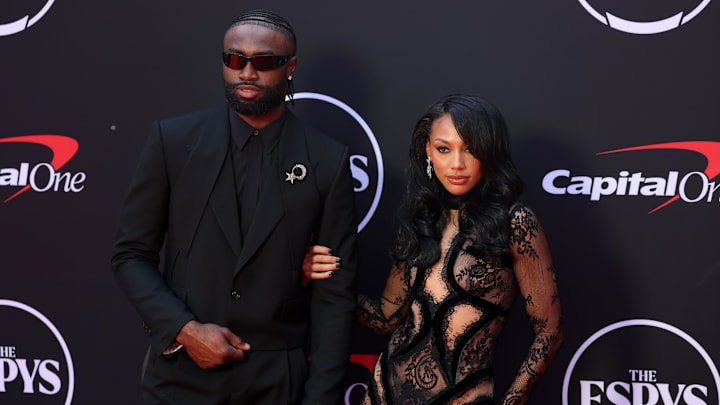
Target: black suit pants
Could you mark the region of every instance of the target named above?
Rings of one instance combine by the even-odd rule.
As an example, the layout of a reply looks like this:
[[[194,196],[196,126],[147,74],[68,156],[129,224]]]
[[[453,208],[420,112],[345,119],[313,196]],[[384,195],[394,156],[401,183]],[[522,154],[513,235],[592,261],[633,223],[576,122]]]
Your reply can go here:
[[[209,370],[201,370],[183,350],[170,357],[159,357],[149,354],[146,359],[143,371],[143,397],[145,405],[297,405],[302,401],[304,386],[307,376],[307,360],[303,348],[299,348],[286,351],[247,351],[245,360]]]

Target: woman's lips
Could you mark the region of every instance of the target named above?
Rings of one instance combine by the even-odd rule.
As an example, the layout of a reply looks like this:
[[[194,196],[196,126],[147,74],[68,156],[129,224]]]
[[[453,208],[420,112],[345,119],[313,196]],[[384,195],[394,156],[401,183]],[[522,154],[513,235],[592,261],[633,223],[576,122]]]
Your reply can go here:
[[[447,176],[448,181],[452,184],[457,185],[462,185],[468,182],[468,177],[466,176]]]

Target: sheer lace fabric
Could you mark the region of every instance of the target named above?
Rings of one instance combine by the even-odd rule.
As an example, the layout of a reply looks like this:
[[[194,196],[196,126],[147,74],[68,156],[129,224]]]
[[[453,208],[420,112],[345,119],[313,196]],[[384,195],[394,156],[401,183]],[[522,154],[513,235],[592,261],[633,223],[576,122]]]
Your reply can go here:
[[[512,211],[512,263],[498,259],[483,261],[462,249],[470,243],[457,237],[457,226],[448,225],[441,242],[443,255],[436,265],[425,269],[392,270],[381,302],[361,298],[361,323],[381,333],[391,333],[387,349],[381,356],[373,372],[364,404],[491,404],[494,390],[492,368],[494,349],[510,309],[521,289],[530,318],[558,304],[557,316],[550,323],[559,327],[559,305],[554,277],[544,236],[529,210],[522,207]],[[522,403],[545,368],[549,355],[554,328],[547,334],[548,317],[534,324],[536,339],[507,396],[515,403]],[[527,289],[526,282],[519,283],[516,275],[519,271],[523,277],[540,283]],[[536,307],[533,300],[540,301],[542,308]]]

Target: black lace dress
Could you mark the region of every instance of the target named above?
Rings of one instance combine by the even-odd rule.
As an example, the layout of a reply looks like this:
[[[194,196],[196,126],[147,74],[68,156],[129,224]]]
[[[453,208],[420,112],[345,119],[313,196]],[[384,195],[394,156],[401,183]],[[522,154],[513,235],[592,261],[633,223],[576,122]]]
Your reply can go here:
[[[446,404],[493,404],[493,377],[492,368],[495,345],[518,293],[522,293],[535,335],[531,349],[503,403],[520,404],[526,401],[535,384],[554,356],[560,332],[560,310],[554,271],[543,232],[531,212],[526,207],[518,206],[511,211],[512,229],[511,258],[483,261],[462,249],[470,242],[458,238],[457,227],[449,224],[441,241],[443,255],[436,265],[429,268],[392,269],[382,300],[374,301],[362,296],[359,317],[361,323],[380,333],[391,333],[387,349],[377,361],[363,404],[392,404],[415,405]]]

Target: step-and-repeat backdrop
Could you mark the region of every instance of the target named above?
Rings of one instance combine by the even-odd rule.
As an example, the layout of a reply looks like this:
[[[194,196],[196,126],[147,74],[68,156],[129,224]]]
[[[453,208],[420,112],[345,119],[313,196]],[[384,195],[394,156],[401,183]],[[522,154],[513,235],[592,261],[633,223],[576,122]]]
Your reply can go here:
[[[563,0],[559,1],[357,1],[161,1],[15,0],[0,5],[0,230],[0,404],[139,404],[141,364],[147,341],[141,321],[114,283],[109,264],[118,210],[151,121],[223,102],[220,55],[223,32],[233,16],[249,8],[266,7],[291,20],[299,37],[295,111],[313,124],[351,145],[360,237],[360,291],[379,295],[390,263],[387,252],[392,242],[393,216],[403,188],[407,146],[414,122],[426,106],[446,93],[478,93],[498,105],[509,123],[515,160],[528,186],[522,200],[537,212],[551,243],[564,304],[565,344],[534,398],[534,404],[688,404],[719,404],[720,288],[720,4],[708,0],[656,1]],[[521,304],[514,309],[496,357],[497,391],[503,393],[524,356],[532,336]],[[371,365],[386,341],[360,327],[356,330],[344,404],[356,404],[363,393]]]

